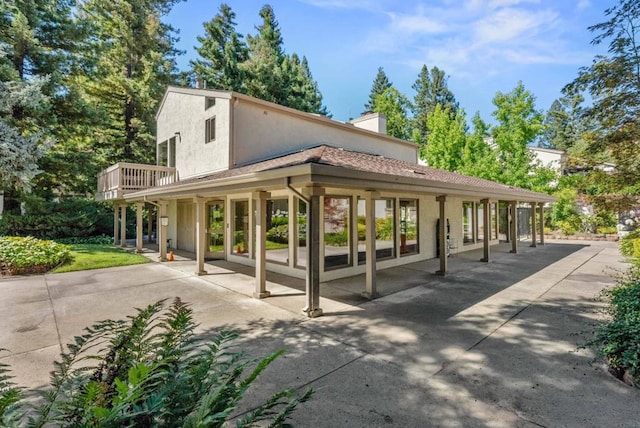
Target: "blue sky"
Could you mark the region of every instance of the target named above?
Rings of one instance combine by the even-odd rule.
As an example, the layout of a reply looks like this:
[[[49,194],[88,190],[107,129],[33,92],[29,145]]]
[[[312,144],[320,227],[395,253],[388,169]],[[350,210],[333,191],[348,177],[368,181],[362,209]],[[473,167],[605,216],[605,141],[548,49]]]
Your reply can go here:
[[[594,35],[587,30],[588,26],[604,21],[604,10],[616,4],[616,0],[464,0],[403,1],[395,0],[273,0],[268,2],[273,7],[281,29],[286,52],[306,56],[323,95],[325,103],[335,119],[344,120],[359,116],[363,109],[378,67],[382,66],[394,86],[411,98],[414,94],[411,88],[423,64],[444,69],[449,76],[449,86],[469,118],[478,110],[485,121],[492,122],[492,99],[497,91],[509,92],[521,81],[536,96],[538,109],[547,110],[564,85],[573,80],[579,68],[590,64],[595,54],[604,52],[605,47],[594,47],[590,43]],[[196,37],[203,33],[202,23],[211,19],[217,12],[220,2],[209,0],[188,0],[175,6],[166,20],[181,32],[178,47],[187,53],[178,59],[180,69],[187,69],[189,60],[195,56]],[[243,0],[229,0],[229,4],[237,15],[237,30],[242,34],[255,34],[260,21],[258,13],[265,1]]]

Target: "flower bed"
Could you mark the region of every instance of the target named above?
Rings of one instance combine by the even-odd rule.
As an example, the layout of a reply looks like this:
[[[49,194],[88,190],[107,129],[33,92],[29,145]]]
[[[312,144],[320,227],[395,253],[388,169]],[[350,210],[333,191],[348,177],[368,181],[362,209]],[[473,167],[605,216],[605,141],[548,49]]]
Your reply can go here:
[[[31,237],[0,237],[0,264],[3,275],[9,275],[37,273],[42,273],[46,272],[70,259],[70,250],[68,246],[51,241],[45,240],[41,240]]]

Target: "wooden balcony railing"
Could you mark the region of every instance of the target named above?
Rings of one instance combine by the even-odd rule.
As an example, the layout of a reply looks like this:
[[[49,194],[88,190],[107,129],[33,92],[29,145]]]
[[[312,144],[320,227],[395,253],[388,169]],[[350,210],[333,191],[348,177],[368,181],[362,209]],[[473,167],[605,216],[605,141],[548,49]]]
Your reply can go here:
[[[149,188],[173,183],[177,181],[177,170],[173,167],[169,167],[150,165],[127,163],[118,163],[106,169],[98,174],[98,186],[96,196],[96,200],[107,200],[122,199],[124,194]]]

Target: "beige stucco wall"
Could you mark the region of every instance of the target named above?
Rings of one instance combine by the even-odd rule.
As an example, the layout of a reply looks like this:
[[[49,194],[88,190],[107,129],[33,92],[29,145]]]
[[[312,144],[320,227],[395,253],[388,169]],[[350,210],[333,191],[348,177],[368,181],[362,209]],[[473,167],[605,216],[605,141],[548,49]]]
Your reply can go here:
[[[215,105],[205,110],[205,97],[198,95],[193,95],[174,92],[168,92],[162,108],[157,116],[157,144],[165,141],[174,136],[177,131],[181,134],[176,143],[176,165],[180,178],[183,179],[227,168],[229,159],[230,121],[229,99],[217,98]],[[216,140],[205,144],[205,121],[212,116],[216,116]]]
[[[234,109],[234,121],[235,133],[234,158],[236,166],[250,163],[324,144],[367,153],[374,153],[387,157],[413,162],[417,162],[417,146],[403,142],[394,142],[388,139],[377,137],[375,133],[352,131],[320,122],[309,120],[244,100],[239,100]]]

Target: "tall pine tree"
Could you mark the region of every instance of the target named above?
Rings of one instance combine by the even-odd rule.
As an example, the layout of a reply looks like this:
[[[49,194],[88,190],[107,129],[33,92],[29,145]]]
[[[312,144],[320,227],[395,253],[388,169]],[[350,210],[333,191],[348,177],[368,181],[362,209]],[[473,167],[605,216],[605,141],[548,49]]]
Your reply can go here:
[[[459,105],[452,92],[448,89],[447,82],[448,79],[444,71],[434,66],[430,71],[424,64],[417,79],[411,87],[417,92],[414,97],[413,110],[413,120],[416,133],[415,137],[417,141],[425,141],[429,131],[427,120],[428,115],[434,111],[437,105],[441,105],[442,109],[448,111],[451,116],[455,118]]]
[[[204,80],[209,88],[239,91],[243,90],[244,75],[241,69],[241,64],[248,59],[248,49],[241,34],[236,32],[235,14],[227,4],[223,3],[219,6],[219,11],[212,20],[204,23],[205,35],[196,37],[201,46],[195,48],[200,58],[189,61],[195,77]]]
[[[80,14],[90,22],[92,53],[83,58],[89,66],[82,78],[82,86],[85,93],[97,106],[102,120],[96,128],[93,136],[97,144],[96,149],[101,153],[104,165],[122,161],[152,163],[155,155],[155,140],[153,134],[155,126],[154,113],[167,85],[176,77],[175,57],[179,53],[175,48],[175,30],[161,20],[179,0],[88,0],[81,5]]]
[[[379,67],[371,88],[369,99],[367,103],[365,103],[365,109],[364,113],[375,111],[376,102],[376,98],[384,93],[388,89],[392,87],[392,84],[389,80],[384,71],[383,67]]]

